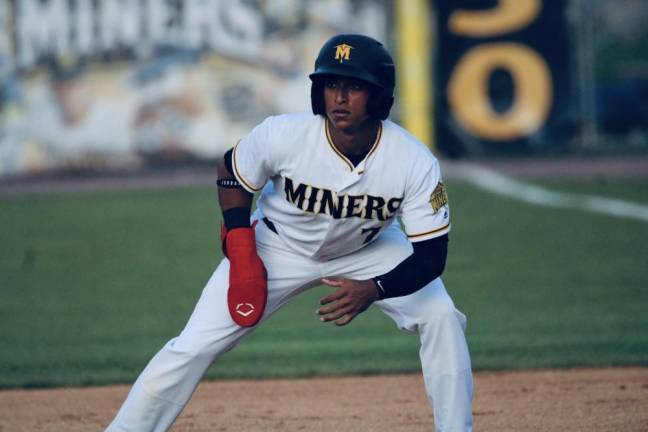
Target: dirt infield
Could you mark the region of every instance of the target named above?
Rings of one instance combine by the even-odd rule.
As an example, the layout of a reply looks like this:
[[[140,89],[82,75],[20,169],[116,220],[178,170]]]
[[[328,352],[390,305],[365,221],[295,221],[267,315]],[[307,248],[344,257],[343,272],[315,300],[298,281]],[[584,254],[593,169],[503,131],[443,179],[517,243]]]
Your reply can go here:
[[[173,431],[248,431],[406,432],[432,431],[433,419],[424,396],[422,377],[418,375],[352,377],[285,380],[203,382],[174,427]],[[474,421],[476,431],[544,431],[613,431],[617,432],[648,431],[648,368],[621,368],[518,372],[484,372],[475,375]],[[40,390],[13,390],[0,392],[0,431],[100,431],[106,426],[128,391],[127,385],[95,388]]]

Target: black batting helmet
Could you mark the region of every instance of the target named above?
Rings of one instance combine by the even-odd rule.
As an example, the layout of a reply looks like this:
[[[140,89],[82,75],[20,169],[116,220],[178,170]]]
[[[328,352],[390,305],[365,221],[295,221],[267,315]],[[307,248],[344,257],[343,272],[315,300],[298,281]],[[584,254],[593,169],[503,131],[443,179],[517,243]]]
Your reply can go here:
[[[324,77],[332,75],[349,77],[362,80],[370,84],[373,88],[368,102],[367,111],[372,118],[383,120],[387,118],[393,102],[393,95],[395,84],[395,70],[394,63],[390,54],[380,42],[367,36],[354,34],[343,34],[332,37],[324,44],[315,62],[314,72],[309,75],[312,82],[311,89],[311,99],[313,114],[326,115],[323,93]]]

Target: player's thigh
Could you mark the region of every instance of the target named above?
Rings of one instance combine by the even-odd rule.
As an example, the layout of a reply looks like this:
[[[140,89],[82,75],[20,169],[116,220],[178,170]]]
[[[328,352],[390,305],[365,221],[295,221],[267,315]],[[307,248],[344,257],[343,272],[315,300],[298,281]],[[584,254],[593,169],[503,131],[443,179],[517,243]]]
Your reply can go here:
[[[223,259],[207,283],[186,325],[179,336],[173,340],[171,344],[174,351],[192,353],[192,355],[205,355],[210,357],[231,349],[246,335],[251,332],[254,328],[244,328],[237,325],[230,316],[227,299],[227,292],[229,288],[229,260]],[[275,277],[268,278],[268,301],[260,325],[299,292],[309,287],[309,280],[292,278]],[[270,260],[268,273],[272,275],[281,274],[272,270],[274,261]]]
[[[276,307],[280,307],[297,294],[308,288],[319,285],[321,278],[320,264],[289,249],[278,234],[269,229],[262,221],[256,224],[257,251],[267,271],[268,279],[268,307],[271,311]]]
[[[258,245],[257,250],[267,271],[268,279],[268,299],[263,319],[265,319],[299,292],[308,287],[318,283],[321,276],[319,269],[316,264],[286,249],[277,235],[271,231],[263,224],[259,223],[255,228]],[[230,268],[229,261],[225,258],[219,264],[206,284],[191,316],[189,324],[199,331],[204,332],[214,328],[223,329],[235,325],[229,313],[227,302],[227,294],[229,287],[229,274]]]
[[[400,329],[410,332],[417,332],[419,327],[429,322],[449,319],[458,322],[461,328],[465,329],[466,321],[466,316],[456,308],[451,298],[447,292],[441,278],[437,278],[419,290],[409,295],[382,300],[373,303],[378,307],[391,318],[392,318]]]
[[[166,346],[166,350],[186,358],[205,356],[211,359],[216,355],[228,350],[250,331],[250,329],[239,327],[230,316],[227,304],[227,294],[229,275],[229,263],[225,258],[218,266],[206,284],[200,296],[188,321],[179,336],[171,340]]]

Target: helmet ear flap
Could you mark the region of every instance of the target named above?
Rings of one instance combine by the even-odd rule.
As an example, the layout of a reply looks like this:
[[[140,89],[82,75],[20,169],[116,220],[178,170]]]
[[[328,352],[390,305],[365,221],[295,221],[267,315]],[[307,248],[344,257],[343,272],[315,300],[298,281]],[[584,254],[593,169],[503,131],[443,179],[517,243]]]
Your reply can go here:
[[[368,102],[368,112],[371,117],[378,120],[385,120],[389,115],[389,113],[394,101],[392,89],[381,89],[375,92],[372,92]]]
[[[325,106],[323,92],[323,84],[322,80],[318,79],[313,79],[311,86],[311,104],[312,110],[314,115],[326,115]]]

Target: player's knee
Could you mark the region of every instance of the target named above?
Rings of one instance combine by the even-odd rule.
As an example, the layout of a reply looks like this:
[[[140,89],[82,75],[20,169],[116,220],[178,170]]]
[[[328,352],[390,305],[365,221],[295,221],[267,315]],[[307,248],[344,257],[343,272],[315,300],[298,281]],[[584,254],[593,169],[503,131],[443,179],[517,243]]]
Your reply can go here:
[[[204,343],[204,341],[196,340],[176,340],[174,344],[172,340],[165,348],[180,361],[186,363],[205,361],[213,357],[213,348],[208,344]]]
[[[449,299],[436,302],[432,305],[430,305],[421,312],[419,319],[419,326],[431,325],[432,324],[438,326],[451,326],[458,325],[465,328],[465,316],[455,308],[453,302]]]
[[[157,395],[168,394],[178,382],[183,382],[196,376],[195,370],[205,371],[213,360],[213,353],[206,349],[204,345],[198,344],[193,345],[183,344],[178,344],[177,339],[169,342],[154,358],[149,364],[146,369],[146,373],[142,375],[142,383],[147,392],[153,395]]]

